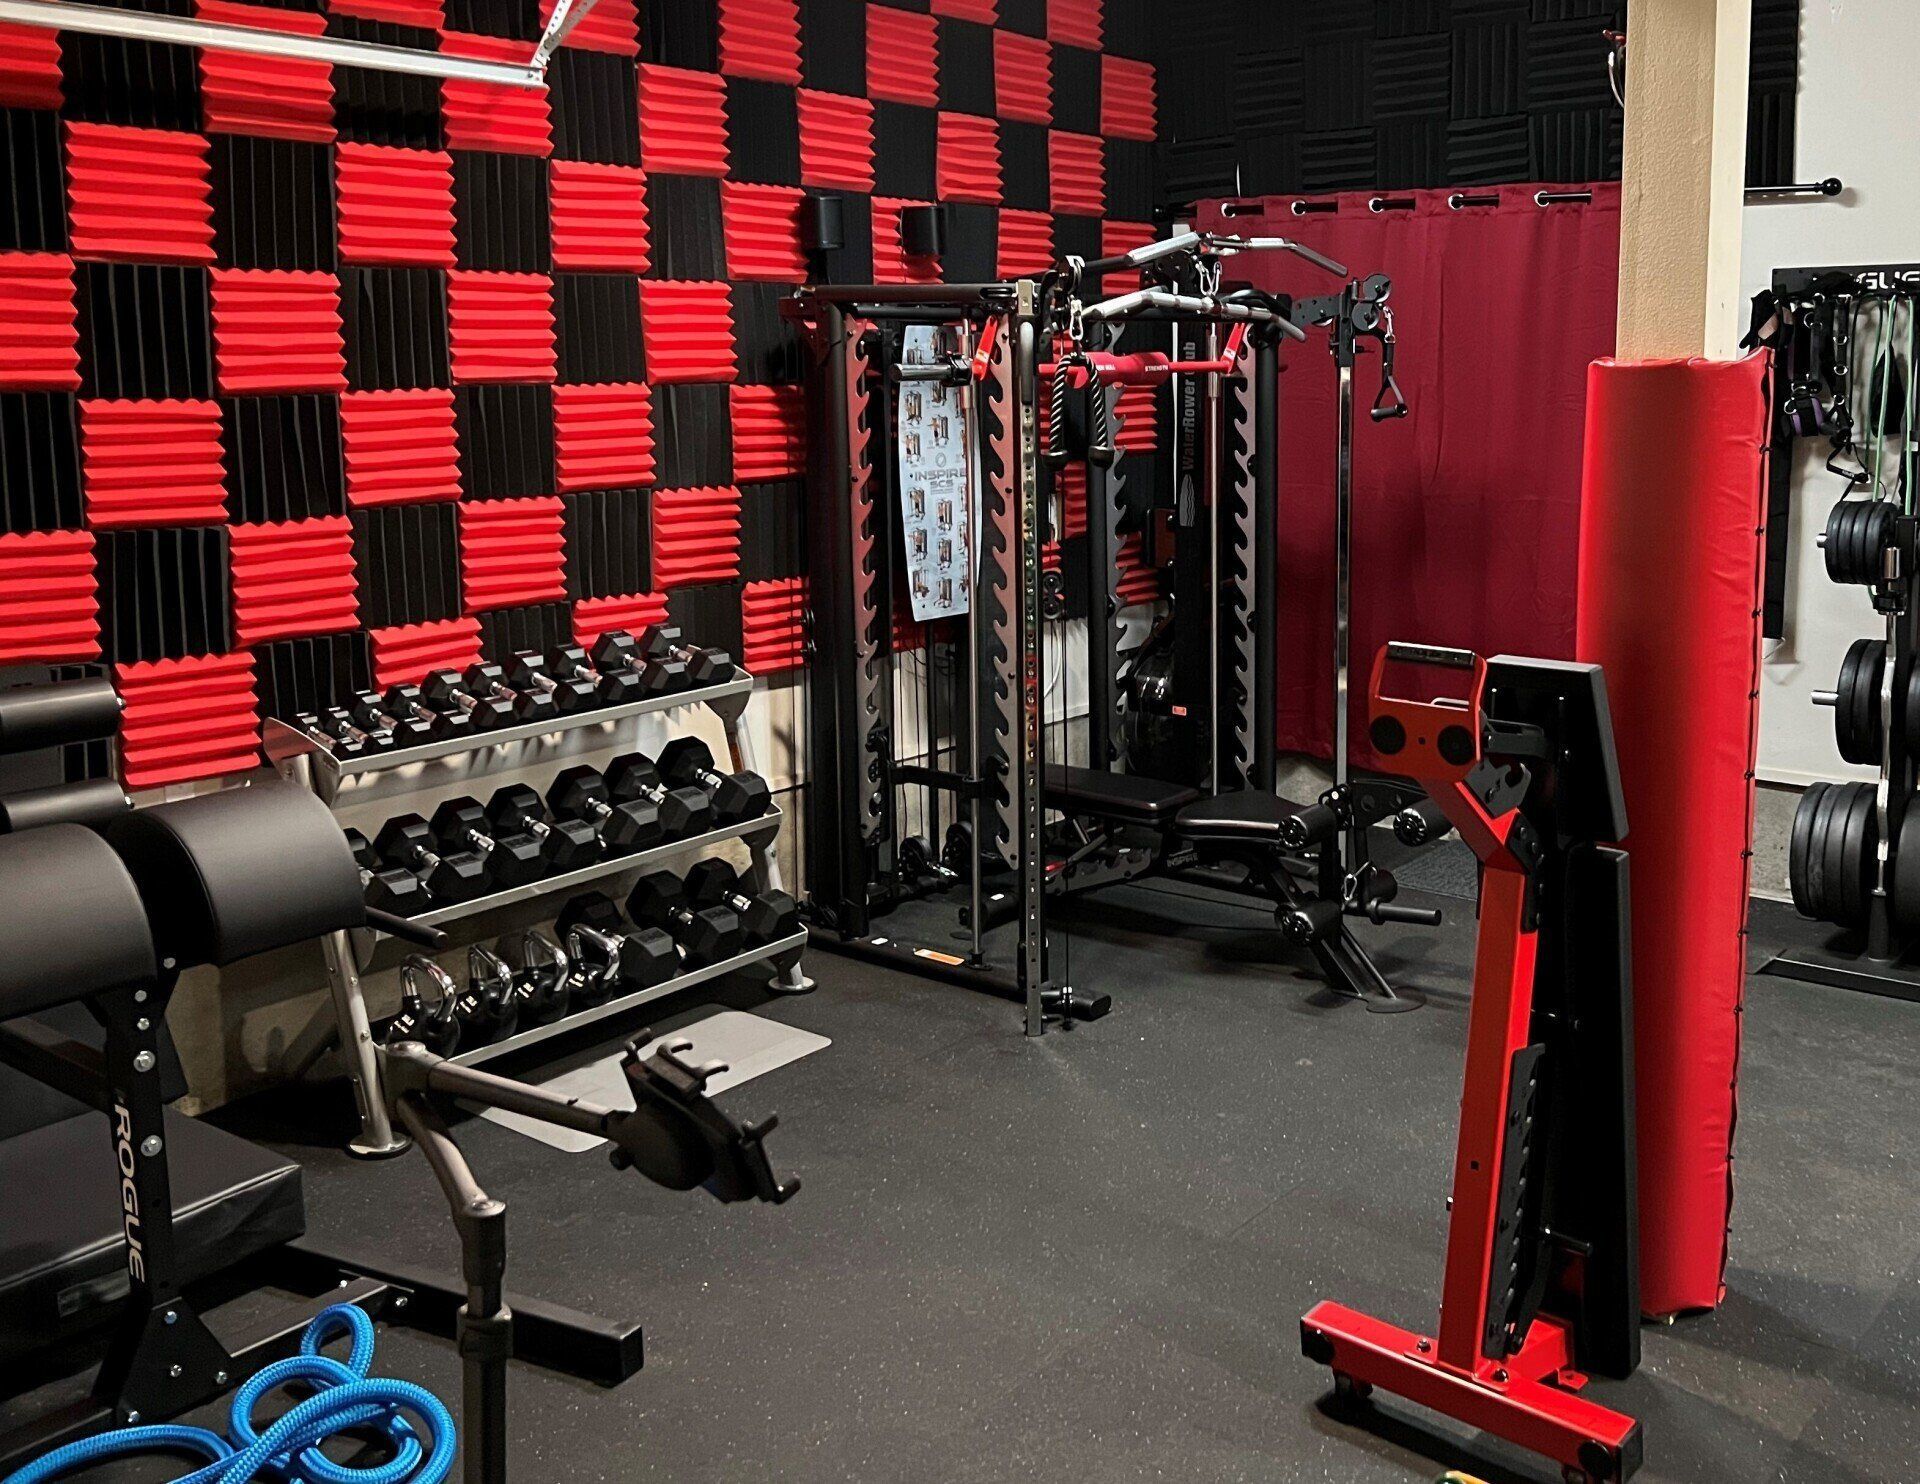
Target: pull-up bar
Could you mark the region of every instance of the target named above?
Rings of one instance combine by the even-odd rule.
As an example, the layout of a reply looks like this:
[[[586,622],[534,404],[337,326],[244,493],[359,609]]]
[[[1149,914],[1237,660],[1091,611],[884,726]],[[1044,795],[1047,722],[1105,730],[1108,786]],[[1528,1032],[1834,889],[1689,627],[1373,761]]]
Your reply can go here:
[[[529,90],[545,87],[545,71],[554,51],[593,6],[596,0],[558,0],[540,41],[525,63],[499,62],[339,37],[310,35],[57,0],[0,0],[0,22],[57,30],[330,63],[368,70],[488,83]]]

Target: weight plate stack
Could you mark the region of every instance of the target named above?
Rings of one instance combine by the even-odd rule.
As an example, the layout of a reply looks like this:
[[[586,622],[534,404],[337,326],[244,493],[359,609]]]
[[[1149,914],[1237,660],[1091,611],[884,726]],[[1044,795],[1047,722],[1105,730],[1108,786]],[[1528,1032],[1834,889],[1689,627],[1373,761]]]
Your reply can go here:
[[[1795,815],[1790,843],[1789,874],[1794,906],[1802,915],[1844,927],[1863,927],[1873,886],[1879,840],[1875,785],[1868,783],[1814,783],[1803,794]],[[1911,884],[1920,903],[1920,879]],[[1920,877],[1920,859],[1917,855],[1914,873]],[[1920,853],[1920,835],[1916,836],[1916,851]]]
[[[1891,913],[1895,926],[1905,933],[1920,929],[1920,808],[1910,804],[1903,818],[1897,840],[1897,849],[1891,865]]]
[[[1884,569],[1884,552],[1893,540],[1894,509],[1890,502],[1878,500],[1842,500],[1833,507],[1827,523],[1824,552],[1827,574],[1836,583],[1851,585],[1871,585],[1881,580]]]
[[[1839,672],[1834,710],[1836,743],[1843,758],[1852,764],[1875,765],[1880,761],[1882,738],[1882,687],[1886,653],[1885,641],[1863,638],[1850,645]]]

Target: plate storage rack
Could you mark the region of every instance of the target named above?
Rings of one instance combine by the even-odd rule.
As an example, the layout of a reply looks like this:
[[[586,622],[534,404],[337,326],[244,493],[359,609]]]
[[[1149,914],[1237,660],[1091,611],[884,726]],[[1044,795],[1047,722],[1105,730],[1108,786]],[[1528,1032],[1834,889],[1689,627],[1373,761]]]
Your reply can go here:
[[[622,752],[653,752],[703,708],[717,718],[725,732],[733,771],[757,771],[745,716],[753,677],[738,669],[731,678],[718,684],[382,752],[343,756],[292,725],[270,719],[263,728],[264,749],[278,772],[321,797],[344,827],[372,836],[388,816],[409,811],[430,816],[440,800],[524,782],[542,791],[563,768],[584,763],[600,767]],[[443,928],[456,948],[549,920],[568,893],[591,889],[618,894],[642,872],[662,868],[680,870],[736,840],[746,847],[750,861],[742,885],[754,891],[782,888],[776,845],[786,815],[776,802],[765,813],[640,851],[607,855],[581,867],[408,915],[411,922]],[[358,929],[322,939],[334,1027],[356,1098],[359,1128],[347,1147],[358,1156],[382,1157],[403,1151],[409,1142],[392,1127],[381,1074],[380,1021],[367,1009],[366,977],[398,966],[405,956],[396,940],[374,929]],[[760,966],[776,991],[801,992],[813,987],[796,962],[806,937],[802,930],[676,973],[672,977],[468,1049],[451,1058],[468,1066],[496,1059],[711,980]]]

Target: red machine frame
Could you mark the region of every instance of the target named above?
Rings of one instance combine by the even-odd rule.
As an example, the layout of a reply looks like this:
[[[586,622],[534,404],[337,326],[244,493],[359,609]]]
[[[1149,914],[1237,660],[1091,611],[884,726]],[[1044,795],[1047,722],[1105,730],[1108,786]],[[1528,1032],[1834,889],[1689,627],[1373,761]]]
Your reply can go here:
[[[1511,1345],[1489,1344],[1487,1319],[1506,1256],[1498,1242],[1514,1215],[1502,1199],[1515,1120],[1514,1077],[1535,1037],[1533,1018],[1539,951],[1540,836],[1519,805],[1529,783],[1525,765],[1486,763],[1491,733],[1483,714],[1488,661],[1464,651],[1390,644],[1376,657],[1371,686],[1374,735],[1430,793],[1483,865],[1478,937],[1438,1334],[1416,1333],[1336,1303],[1320,1302],[1302,1318],[1303,1352],[1333,1369],[1340,1394],[1362,1399],[1376,1386],[1559,1462],[1568,1481],[1623,1481],[1641,1462],[1641,1434],[1636,1420],[1578,1395],[1588,1379],[1576,1366],[1576,1327],[1566,1316],[1536,1313]],[[1382,693],[1388,662],[1471,670],[1468,696],[1415,701]]]

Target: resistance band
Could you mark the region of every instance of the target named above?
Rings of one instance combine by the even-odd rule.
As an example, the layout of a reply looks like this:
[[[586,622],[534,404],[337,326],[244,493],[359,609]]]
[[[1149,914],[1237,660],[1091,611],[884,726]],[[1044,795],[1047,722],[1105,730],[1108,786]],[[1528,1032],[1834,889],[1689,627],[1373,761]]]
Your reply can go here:
[[[296,1484],[441,1484],[450,1473],[456,1450],[455,1424],[446,1406],[432,1393],[407,1381],[367,1378],[375,1341],[373,1320],[357,1306],[336,1303],[315,1316],[302,1336],[299,1355],[263,1368],[234,1392],[226,1438],[204,1428],[173,1424],[141,1425],[109,1431],[59,1448],[8,1476],[1,1484],[38,1484],[105,1460],[153,1453],[197,1455],[209,1461],[173,1484],[241,1484],[266,1476]],[[334,1462],[320,1448],[332,1436],[370,1429],[386,1434],[394,1455],[384,1463],[363,1468]],[[289,1383],[303,1383],[314,1392],[261,1432],[255,1432],[252,1413],[263,1395]],[[342,1333],[351,1335],[350,1355],[344,1364],[319,1353],[321,1346]]]

